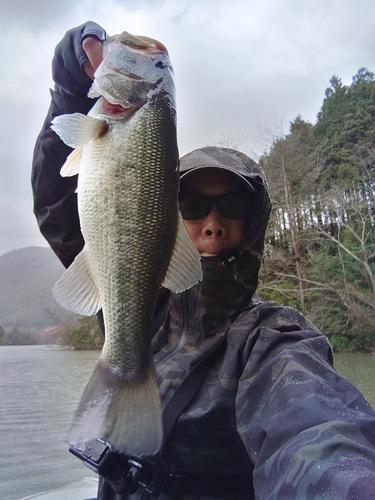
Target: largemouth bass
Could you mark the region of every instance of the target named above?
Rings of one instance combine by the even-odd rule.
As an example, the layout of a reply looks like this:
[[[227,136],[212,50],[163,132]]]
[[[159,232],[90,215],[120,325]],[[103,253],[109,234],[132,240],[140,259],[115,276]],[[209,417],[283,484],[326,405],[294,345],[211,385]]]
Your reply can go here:
[[[118,451],[141,456],[155,453],[162,444],[161,404],[150,346],[151,321],[157,292],[161,284],[177,293],[192,286],[202,278],[199,255],[186,230],[178,210],[178,156],[173,72],[167,51],[161,43],[145,37],[135,37],[125,32],[104,42],[102,63],[97,70],[89,96],[100,98],[87,116],[78,113],[56,117],[51,126],[65,143],[74,148],[60,172],[64,176],[78,175],[78,207],[85,247],[55,286],[53,292],[57,301],[68,310],[84,315],[93,315],[102,308],[105,327],[105,342],[92,376],[83,395],[68,435],[69,442],[78,447],[95,438],[105,439]]]

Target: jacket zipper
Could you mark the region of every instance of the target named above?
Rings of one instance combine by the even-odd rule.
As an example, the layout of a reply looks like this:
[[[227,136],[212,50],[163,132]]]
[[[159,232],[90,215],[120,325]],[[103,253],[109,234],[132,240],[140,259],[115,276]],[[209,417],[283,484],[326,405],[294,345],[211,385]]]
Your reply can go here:
[[[176,353],[180,350],[185,343],[187,337],[189,326],[189,318],[188,314],[189,308],[188,293],[182,292],[180,296],[182,315],[182,323],[180,337],[176,345],[167,353],[154,364],[158,366],[168,360]]]

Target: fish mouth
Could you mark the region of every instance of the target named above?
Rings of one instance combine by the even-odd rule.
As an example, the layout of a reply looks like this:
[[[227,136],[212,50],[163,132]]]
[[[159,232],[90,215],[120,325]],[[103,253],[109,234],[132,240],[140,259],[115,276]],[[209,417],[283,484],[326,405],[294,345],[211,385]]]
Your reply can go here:
[[[104,114],[109,116],[116,117],[125,115],[128,116],[132,114],[143,106],[146,102],[146,100],[140,100],[135,103],[128,106],[124,106],[120,104],[116,103],[112,103],[103,97],[102,98],[102,107]]]
[[[120,34],[114,35],[108,38],[106,42],[117,42],[123,44],[128,50],[132,50],[140,52],[155,53],[163,53],[168,54],[166,47],[160,42],[154,39],[144,36],[137,35],[133,35],[125,31]]]

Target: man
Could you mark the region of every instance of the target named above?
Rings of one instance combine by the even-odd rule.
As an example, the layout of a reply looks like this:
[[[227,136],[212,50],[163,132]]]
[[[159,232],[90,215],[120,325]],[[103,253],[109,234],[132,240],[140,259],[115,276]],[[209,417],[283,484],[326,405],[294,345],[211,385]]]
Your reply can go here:
[[[201,255],[204,275],[202,282],[181,294],[172,294],[161,288],[155,309],[153,350],[163,408],[165,441],[159,455],[145,464],[149,475],[131,480],[122,494],[117,494],[110,483],[100,479],[98,500],[141,499],[283,499],[351,498],[368,499],[375,495],[375,414],[357,389],[339,376],[333,368],[331,347],[326,337],[298,311],[269,302],[264,303],[255,296],[271,202],[266,179],[260,167],[243,153],[229,149],[208,147],[193,151],[181,158],[180,209],[190,235]],[[57,48],[53,64],[56,86],[49,112],[36,145],[33,166],[33,184],[36,214],[41,230],[63,263],[68,266],[83,245],[77,214],[74,180],[61,178],[58,173],[69,151],[50,130],[49,123],[56,114],[85,110],[89,105],[86,96],[93,70],[100,61],[101,42],[106,34],[96,23],[86,23],[67,33]]]

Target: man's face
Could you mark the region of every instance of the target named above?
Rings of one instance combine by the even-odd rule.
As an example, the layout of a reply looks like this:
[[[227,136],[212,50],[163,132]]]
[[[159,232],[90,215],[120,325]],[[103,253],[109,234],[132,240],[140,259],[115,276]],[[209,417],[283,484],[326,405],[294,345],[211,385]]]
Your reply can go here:
[[[241,240],[244,233],[246,218],[233,219],[223,216],[219,211],[215,203],[213,203],[211,211],[203,217],[196,220],[184,220],[185,225],[191,237],[201,256],[215,256],[225,250],[235,247]],[[208,168],[197,171],[181,181],[181,194],[190,193],[201,194],[213,197],[233,192],[249,192],[242,182],[229,172],[224,170],[213,168]]]

